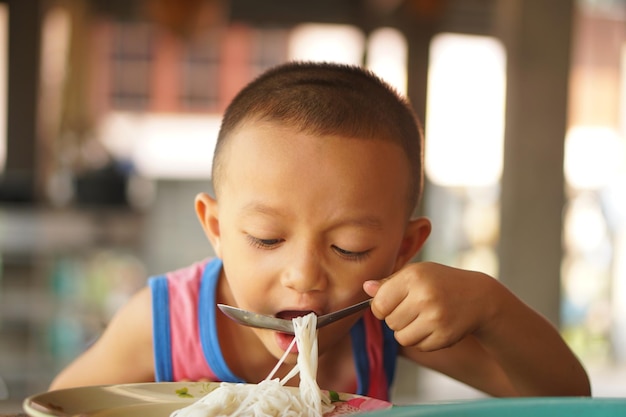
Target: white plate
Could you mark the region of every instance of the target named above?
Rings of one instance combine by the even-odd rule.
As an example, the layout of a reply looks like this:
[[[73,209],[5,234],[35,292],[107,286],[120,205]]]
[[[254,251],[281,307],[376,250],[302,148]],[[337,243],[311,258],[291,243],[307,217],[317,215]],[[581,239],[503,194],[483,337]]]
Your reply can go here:
[[[161,383],[142,383],[73,388],[47,392],[31,396],[25,399],[23,405],[25,412],[32,417],[145,417],[168,417],[172,412],[196,401],[218,387],[220,383],[210,382],[165,382]],[[334,396],[338,401],[334,401],[335,409],[324,417],[353,414],[369,411],[386,409],[392,407],[391,403],[367,397],[349,394],[340,393]]]

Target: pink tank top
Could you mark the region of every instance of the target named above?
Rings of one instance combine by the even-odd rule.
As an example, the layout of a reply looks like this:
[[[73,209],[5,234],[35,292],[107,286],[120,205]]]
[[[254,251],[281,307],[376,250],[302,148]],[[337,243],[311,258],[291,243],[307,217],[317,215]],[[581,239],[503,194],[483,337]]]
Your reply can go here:
[[[164,275],[151,278],[149,284],[152,290],[153,302],[153,320],[156,381],[201,380],[235,382],[246,382],[232,373],[224,360],[217,337],[215,292],[222,265],[221,260],[216,258],[202,261]],[[357,370],[356,393],[388,401],[390,387],[395,371],[396,358],[398,346],[391,330],[368,310],[351,330],[355,366]]]

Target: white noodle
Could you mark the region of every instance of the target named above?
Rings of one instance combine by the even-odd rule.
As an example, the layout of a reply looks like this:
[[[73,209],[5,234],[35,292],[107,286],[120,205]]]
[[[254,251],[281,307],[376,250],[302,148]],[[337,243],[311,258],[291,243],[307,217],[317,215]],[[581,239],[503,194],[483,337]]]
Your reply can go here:
[[[293,342],[267,377],[258,384],[245,384],[221,383],[219,387],[187,407],[174,411],[170,417],[210,417],[233,416],[276,417],[320,417],[334,408],[330,403],[328,395],[322,393],[317,384],[316,379],[318,360],[317,329],[316,331],[317,316],[312,313],[305,316],[299,317],[293,319],[295,337]],[[273,378],[275,373],[284,362],[295,342],[298,347],[297,365],[282,379]],[[283,385],[297,374],[300,374],[299,390],[293,390]]]

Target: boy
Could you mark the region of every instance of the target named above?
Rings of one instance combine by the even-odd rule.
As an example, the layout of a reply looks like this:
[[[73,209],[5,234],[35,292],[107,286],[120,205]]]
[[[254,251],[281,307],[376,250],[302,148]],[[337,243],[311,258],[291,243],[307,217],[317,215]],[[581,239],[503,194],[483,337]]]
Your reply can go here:
[[[590,386],[585,370],[551,325],[490,276],[431,263],[408,263],[426,241],[432,226],[424,217],[411,217],[423,190],[422,139],[420,127],[408,103],[372,74],[356,67],[316,63],[288,63],[268,71],[241,91],[225,112],[214,156],[213,175],[215,197],[200,193],[194,201],[198,218],[218,257],[151,280],[114,318],[98,342],[53,380],[52,389],[81,385],[170,380],[216,380],[258,382],[268,374],[293,338],[286,334],[238,325],[216,310],[216,302],[286,319],[312,312],[326,314],[373,296],[372,308],[319,330],[318,384],[321,388],[387,399],[398,354],[495,396],[590,395]],[[293,352],[279,377],[291,368],[297,355]]]

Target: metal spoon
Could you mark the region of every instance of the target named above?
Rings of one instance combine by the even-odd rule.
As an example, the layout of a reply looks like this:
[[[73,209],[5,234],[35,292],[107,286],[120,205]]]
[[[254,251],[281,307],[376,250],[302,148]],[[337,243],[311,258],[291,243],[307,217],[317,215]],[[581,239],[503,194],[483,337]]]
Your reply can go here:
[[[278,318],[248,311],[227,305],[223,304],[217,304],[218,308],[230,318],[240,324],[252,327],[263,328],[293,334],[294,330],[292,320]],[[369,307],[372,298],[364,301],[334,312],[317,317],[317,328],[320,328],[361,310]]]

